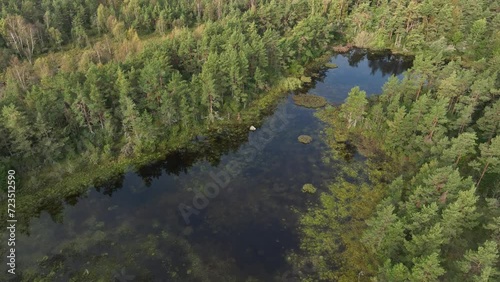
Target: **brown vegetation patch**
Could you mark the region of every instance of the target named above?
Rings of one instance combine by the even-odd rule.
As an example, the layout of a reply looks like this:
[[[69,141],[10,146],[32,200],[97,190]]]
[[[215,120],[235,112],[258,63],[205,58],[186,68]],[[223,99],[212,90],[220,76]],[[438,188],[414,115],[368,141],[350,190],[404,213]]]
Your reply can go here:
[[[310,144],[308,143],[312,142],[312,137],[308,135],[301,135],[298,137],[298,141],[304,144]]]
[[[310,108],[318,108],[323,107],[327,104],[327,100],[323,97],[315,95],[309,94],[301,94],[297,95],[294,95],[292,98],[294,102],[296,105],[305,107]]]
[[[346,53],[350,51],[353,47],[351,44],[347,44],[345,45],[338,45],[333,47],[333,50],[338,53]]]

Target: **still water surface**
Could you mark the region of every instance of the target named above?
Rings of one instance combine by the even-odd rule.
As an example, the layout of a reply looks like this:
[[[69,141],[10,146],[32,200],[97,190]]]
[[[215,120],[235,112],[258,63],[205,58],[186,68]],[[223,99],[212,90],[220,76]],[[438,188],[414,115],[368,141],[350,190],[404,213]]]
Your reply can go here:
[[[196,142],[211,149],[202,156],[183,150],[169,155],[164,160],[117,177],[105,185],[91,189],[84,195],[67,203],[61,211],[54,216],[44,213],[30,222],[29,235],[18,234],[17,272],[33,273],[50,281],[68,281],[73,277],[88,277],[88,281],[142,281],[282,281],[288,268],[286,254],[298,247],[298,214],[317,200],[318,194],[310,195],[300,191],[304,183],[312,183],[322,191],[335,174],[335,167],[342,164],[326,164],[321,160],[327,149],[321,134],[324,125],[313,115],[315,110],[294,106],[290,94],[281,101],[274,113],[268,116],[257,131],[245,133],[234,140],[205,140],[201,136]],[[390,75],[399,75],[412,64],[400,57],[386,54],[369,54],[362,50],[355,50],[348,54],[335,55],[331,59],[339,68],[321,70],[308,92],[325,97],[332,104],[342,103],[352,87],[359,86],[370,95],[380,93],[382,86]],[[178,207],[193,206],[193,199],[198,200],[196,204],[200,209],[189,217],[188,225]],[[197,191],[204,190],[218,195],[205,201],[195,197]],[[302,134],[312,135],[314,141],[306,146],[298,142],[297,137]],[[206,186],[216,180],[225,185],[217,193]]]

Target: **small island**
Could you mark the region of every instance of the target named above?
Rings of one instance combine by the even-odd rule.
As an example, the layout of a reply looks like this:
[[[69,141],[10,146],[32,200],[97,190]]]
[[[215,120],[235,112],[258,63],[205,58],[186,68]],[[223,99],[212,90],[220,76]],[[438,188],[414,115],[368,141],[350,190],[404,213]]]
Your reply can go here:
[[[312,185],[313,184],[308,183],[303,185],[302,192],[312,194],[316,193],[317,189],[317,188]]]
[[[307,144],[311,143],[313,139],[312,138],[311,136],[307,135],[300,135],[298,138],[298,140],[300,143]]]
[[[297,94],[299,95],[294,95],[292,98],[294,102],[296,105],[308,108],[319,108],[323,107],[327,104],[327,100],[323,97],[311,94]]]

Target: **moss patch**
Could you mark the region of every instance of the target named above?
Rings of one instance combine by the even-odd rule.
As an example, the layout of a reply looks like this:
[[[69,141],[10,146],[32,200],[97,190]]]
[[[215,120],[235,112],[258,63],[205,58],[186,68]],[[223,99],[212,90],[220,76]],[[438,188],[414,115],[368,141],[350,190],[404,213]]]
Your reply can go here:
[[[317,189],[313,185],[308,183],[309,184],[304,184],[302,190],[302,192],[312,194],[316,193]]]
[[[328,62],[330,63],[326,63],[325,66],[326,67],[330,69],[338,68],[339,67],[335,64],[333,63]]]
[[[308,135],[301,135],[298,137],[298,141],[304,144],[310,144],[308,143],[312,142],[312,137]]]
[[[303,83],[311,83],[312,81],[311,77],[305,76],[303,76],[300,78]]]
[[[324,106],[327,104],[327,100],[323,97],[315,95],[309,94],[300,94],[292,97],[293,100],[296,105],[305,107],[310,108],[319,108]]]

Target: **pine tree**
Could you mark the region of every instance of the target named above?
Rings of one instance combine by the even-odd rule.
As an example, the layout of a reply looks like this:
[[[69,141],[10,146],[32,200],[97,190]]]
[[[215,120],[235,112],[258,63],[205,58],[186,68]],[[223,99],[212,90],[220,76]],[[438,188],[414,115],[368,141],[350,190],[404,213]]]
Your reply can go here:
[[[100,3],[97,9],[97,13],[96,20],[95,24],[99,33],[102,33],[106,31],[107,27],[107,22],[109,15],[107,9],[101,4]]]
[[[116,87],[117,88],[120,99],[123,97],[123,98],[128,97],[131,92],[131,84],[129,78],[128,80],[125,74],[121,68],[118,68],[117,72]]]
[[[443,228],[440,223],[437,223],[431,227],[424,230],[418,234],[412,234],[412,239],[409,241],[405,241],[404,245],[409,257],[414,258],[429,256],[440,253],[442,247],[447,241],[444,234]]]
[[[484,143],[479,146],[482,155],[478,158],[478,162],[472,164],[477,170],[482,168],[480,176],[476,186],[479,186],[484,176],[487,172],[494,173],[500,173],[500,135],[491,140],[491,143]]]
[[[421,209],[423,205],[428,205],[432,203],[437,203],[440,208],[446,207],[447,203],[455,201],[458,197],[460,191],[469,189],[473,184],[472,178],[462,178],[457,169],[453,169],[451,166],[441,167],[442,168],[437,167],[437,161],[429,164],[424,164],[418,174],[412,180],[412,184],[414,187],[405,204],[405,212],[411,214]]]
[[[189,86],[187,82],[184,80],[179,72],[174,72],[171,78],[167,87],[168,95],[172,97],[172,101],[174,104],[175,109],[171,109],[176,111],[175,118],[177,120],[181,120],[184,124],[184,125],[188,124],[190,119],[192,119],[192,114],[194,110],[191,99]],[[172,107],[172,105],[169,106]]]
[[[481,58],[484,54],[485,49],[486,45],[485,35],[487,30],[487,25],[488,23],[485,18],[477,19],[472,25],[469,31],[468,43],[469,43],[468,53],[472,58],[477,59]]]
[[[448,162],[453,162],[458,165],[462,157],[469,155],[473,155],[475,152],[477,138],[475,133],[466,132],[461,134],[457,137],[451,140],[451,147],[445,150],[442,155],[444,160]]]
[[[385,145],[389,152],[399,153],[403,151],[406,147],[409,141],[408,139],[411,135],[412,130],[413,132],[413,127],[409,127],[406,109],[404,106],[401,106],[394,115],[393,120],[387,120],[388,127],[387,134],[385,140]]]
[[[388,119],[393,119],[394,115],[398,110],[400,106],[400,98],[399,79],[392,74],[382,88],[382,93],[379,98],[381,102],[386,110],[386,114]]]
[[[106,84],[102,81],[107,79],[103,71],[98,69],[95,65],[91,65],[87,72],[86,76],[86,80],[84,85],[86,94],[88,95],[88,107],[92,120],[98,121],[102,129],[104,128],[105,118],[105,114],[107,110],[106,92],[102,90]]]
[[[446,129],[445,125],[448,123],[448,119],[446,115],[447,111],[448,99],[439,98],[432,106],[430,110],[423,117],[421,122],[417,124],[417,129],[424,133],[423,140],[421,139],[424,143],[433,143],[441,138],[446,133]]]
[[[453,72],[450,76],[440,81],[440,85],[438,87],[437,94],[435,94],[439,97],[445,97],[449,99],[449,102],[448,111],[452,111],[454,110],[454,106],[458,98],[462,93],[460,92],[459,83],[459,78],[456,72]]]
[[[463,133],[466,127],[467,127],[471,124],[472,120],[472,116],[474,113],[476,104],[469,104],[465,105],[459,104],[457,108],[457,112],[459,115],[456,120],[454,124],[454,129],[458,128],[459,132],[459,133]]]
[[[177,114],[178,106],[175,100],[178,97],[173,97],[172,93],[166,89],[159,90],[160,100],[161,98],[161,104],[158,110],[159,115],[158,119],[162,125],[168,128],[172,125],[178,121],[178,112]]]
[[[497,100],[493,105],[489,106],[484,109],[484,114],[477,122],[477,124],[482,133],[481,135],[489,141],[495,136],[497,136],[500,131],[500,100]]]
[[[126,142],[121,151],[126,156],[133,154],[137,145],[139,137],[135,131],[138,123],[137,120],[139,118],[139,114],[136,109],[136,105],[130,98],[125,95],[120,95],[120,104],[122,120],[122,129]]]
[[[412,121],[414,125],[418,125],[422,120],[425,115],[428,114],[429,108],[431,107],[430,104],[432,100],[427,94],[423,94],[413,103],[411,108],[410,111],[410,117],[409,117]]]
[[[457,200],[449,205],[445,210],[444,208],[442,215],[443,235],[448,242],[461,236],[465,229],[470,229],[478,225],[479,214],[476,210],[476,204],[479,197],[475,194],[476,190],[474,187],[472,189],[459,192]]]
[[[489,230],[492,234],[491,235],[491,239],[495,241],[499,246],[500,242],[500,216],[495,216],[497,217],[493,217],[487,225],[486,223],[485,229]],[[498,205],[497,206],[496,204],[495,209],[498,210]]]
[[[410,272],[408,268],[402,263],[399,263],[395,265],[392,265],[391,260],[387,260],[384,264],[379,270],[379,272],[377,276],[380,282],[381,281],[408,281],[410,276]]]
[[[362,242],[375,254],[377,254],[383,258],[390,258],[398,249],[398,248],[404,239],[403,226],[394,212],[394,206],[390,205],[379,209],[373,219],[367,221],[368,230],[363,234]]]
[[[416,93],[410,93],[416,95],[416,99],[418,99],[423,90],[423,86],[427,83],[427,85],[432,85],[432,78],[437,69],[435,65],[435,60],[437,59],[427,57],[419,53],[415,58],[412,69],[410,70],[411,78],[415,80],[418,84],[418,88]]]
[[[261,91],[265,89],[267,86],[267,80],[266,73],[263,71],[262,71],[260,67],[257,67],[255,71],[254,77],[255,85],[257,91]]]
[[[54,136],[55,130],[45,121],[40,112],[37,115],[33,128],[36,130],[32,133],[34,138],[37,141],[33,149],[40,158],[39,162],[48,164],[57,162],[64,153],[62,149],[69,138],[66,138],[59,140]]]
[[[440,264],[440,261],[438,253],[434,253],[427,256],[413,259],[414,265],[411,271],[411,276],[410,280],[417,282],[424,282],[439,281],[439,277],[446,273]]]
[[[32,143],[31,139],[33,131],[25,114],[18,110],[16,106],[12,104],[2,107],[3,125],[9,130],[12,149],[14,153],[20,156],[27,157],[33,155],[32,149]]]
[[[248,30],[249,36],[248,40],[250,44],[251,49],[249,53],[250,56],[249,61],[249,68],[250,74],[253,74],[257,68],[266,69],[268,66],[268,62],[267,53],[266,49],[265,44],[262,38],[258,33],[257,26],[253,23],[249,25]]]
[[[247,100],[243,96],[244,92],[243,83],[244,83],[243,79],[244,79],[242,68],[243,67],[240,63],[240,58],[237,51],[234,49],[230,49],[227,54],[228,60],[228,69],[229,75],[228,75],[232,98],[241,103],[243,103]]]
[[[499,256],[498,251],[498,246],[496,242],[491,241],[487,241],[479,247],[477,251],[473,251],[469,250],[465,255],[463,260],[458,263],[461,271],[464,275],[463,277],[464,281],[494,281],[500,277],[500,273],[498,270],[497,265]]]
[[[439,222],[440,217],[439,208],[436,202],[434,202],[427,205],[423,205],[420,210],[415,211],[407,214],[407,222],[405,226],[408,230],[412,232],[412,234],[417,234],[421,233],[425,230],[430,228]]]
[[[219,95],[217,84],[218,64],[218,56],[214,53],[210,53],[207,59],[203,65],[202,71],[200,75],[201,81],[203,85],[202,89],[203,103],[208,109],[208,116],[210,121],[214,121],[217,113],[217,110],[221,104],[221,98]]]
[[[171,74],[171,68],[169,64],[169,58],[156,52],[151,55],[152,59],[148,59],[140,73],[139,80],[139,86],[142,92],[145,94],[146,98],[143,102],[142,108],[147,108],[155,111],[158,110],[162,103],[161,98],[160,92],[168,83],[168,79]]]

